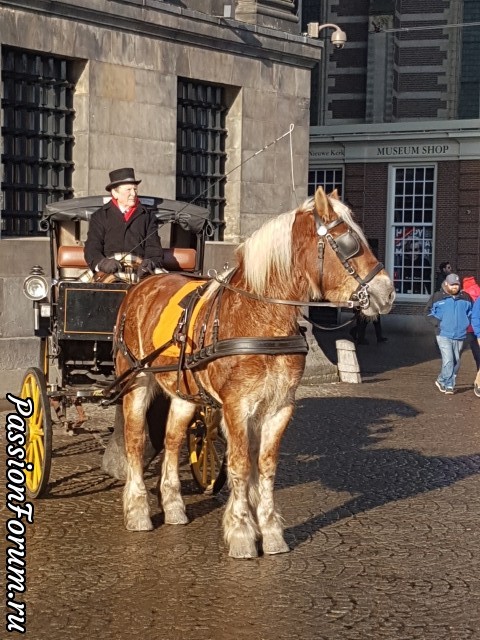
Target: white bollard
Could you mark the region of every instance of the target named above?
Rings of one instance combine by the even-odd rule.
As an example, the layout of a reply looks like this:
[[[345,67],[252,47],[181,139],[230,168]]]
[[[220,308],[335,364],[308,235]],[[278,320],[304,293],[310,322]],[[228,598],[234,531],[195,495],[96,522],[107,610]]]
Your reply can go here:
[[[336,345],[338,361],[338,369],[340,381],[350,383],[360,383],[362,382],[359,365],[357,357],[355,344],[351,341],[346,339],[341,339],[336,341]]]

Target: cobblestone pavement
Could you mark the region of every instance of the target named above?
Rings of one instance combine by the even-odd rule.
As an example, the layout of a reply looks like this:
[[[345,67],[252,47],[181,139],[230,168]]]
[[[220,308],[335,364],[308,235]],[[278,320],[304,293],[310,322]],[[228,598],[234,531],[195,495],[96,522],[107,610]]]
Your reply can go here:
[[[386,344],[357,347],[363,375],[362,385],[330,384],[317,387],[299,387],[297,411],[283,442],[275,495],[285,519],[290,554],[243,561],[228,559],[221,536],[222,507],[227,496],[208,497],[197,494],[186,463],[182,468],[182,486],[191,523],[184,527],[165,526],[155,496],[158,461],[146,473],[155,528],[150,533],[128,533],[123,528],[120,483],[101,475],[101,456],[112,419],[111,412],[90,406],[84,430],[72,438],[55,431],[50,494],[35,503],[35,522],[27,528],[27,638],[38,640],[136,640],[366,640],[457,640],[480,638],[480,400],[473,395],[473,357],[465,352],[455,395],[441,395],[433,384],[440,364],[433,342],[395,335]],[[5,499],[2,493],[2,515],[5,519]]]

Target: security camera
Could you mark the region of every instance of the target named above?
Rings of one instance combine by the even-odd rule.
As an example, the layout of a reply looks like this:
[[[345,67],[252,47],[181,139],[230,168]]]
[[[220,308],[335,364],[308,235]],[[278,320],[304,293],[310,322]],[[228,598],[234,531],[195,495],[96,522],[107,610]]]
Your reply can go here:
[[[344,47],[347,40],[347,36],[345,32],[338,27],[338,25],[332,23],[320,24],[317,22],[312,22],[307,24],[307,32],[302,34],[311,38],[318,38],[320,33],[323,29],[330,28],[335,29],[331,36],[331,42],[335,48],[340,49]]]
[[[347,38],[346,34],[343,30],[339,29],[333,32],[331,36],[331,41],[333,45],[336,49],[342,49],[345,45]]]

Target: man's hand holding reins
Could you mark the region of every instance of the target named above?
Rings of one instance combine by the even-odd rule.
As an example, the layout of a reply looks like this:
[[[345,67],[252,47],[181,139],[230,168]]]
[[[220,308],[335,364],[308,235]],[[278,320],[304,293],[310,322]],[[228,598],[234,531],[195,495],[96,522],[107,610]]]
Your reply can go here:
[[[152,259],[144,259],[141,263],[137,270],[137,275],[139,279],[155,273],[155,269],[156,265]]]
[[[98,271],[108,274],[112,274],[122,270],[121,263],[117,260],[113,258],[104,258],[99,262],[97,267]]]

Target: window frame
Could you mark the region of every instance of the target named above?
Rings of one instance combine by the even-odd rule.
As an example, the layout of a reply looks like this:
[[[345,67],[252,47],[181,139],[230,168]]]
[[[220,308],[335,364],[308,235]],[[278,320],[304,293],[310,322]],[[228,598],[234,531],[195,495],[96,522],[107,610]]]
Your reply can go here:
[[[73,60],[59,55],[4,45],[0,46],[1,63],[2,165],[0,224],[0,238],[14,238],[44,236],[46,232],[39,225],[46,204],[73,197],[72,177],[74,169],[73,148],[75,141],[73,130],[75,114],[73,99],[75,87],[73,75]]]
[[[313,196],[318,186],[322,186],[327,193],[330,193],[333,189],[337,188],[340,198],[343,198],[344,189],[345,187],[345,172],[343,166],[333,165],[335,166],[309,167],[308,171],[307,192],[309,196]],[[332,188],[325,187],[325,181],[319,181],[316,174],[314,182],[311,182],[310,175],[312,173],[324,172],[325,175],[327,171],[340,172],[341,176],[341,182],[339,183],[334,179]],[[313,191],[311,191],[311,186],[314,185]],[[341,186],[335,186],[339,184]]]
[[[393,280],[395,279],[395,250],[396,230],[399,226],[426,227],[431,228],[431,238],[422,238],[431,241],[431,255],[430,266],[431,272],[430,293],[408,293],[396,292],[396,300],[399,302],[427,302],[434,290],[435,280],[435,265],[436,227],[436,210],[438,179],[438,163],[434,162],[414,163],[406,163],[390,164],[388,167],[388,187],[387,210],[387,234],[386,261],[387,269]],[[433,169],[432,214],[432,219],[431,223],[418,223],[413,220],[410,226],[404,219],[402,223],[395,222],[395,202],[397,169]],[[426,282],[422,279],[422,283]]]
[[[192,202],[209,210],[211,219],[215,224],[213,240],[223,240],[226,201],[225,188],[227,177],[226,165],[227,157],[226,144],[228,132],[226,122],[228,107],[225,87],[220,84],[209,83],[179,76],[177,80],[177,127],[176,200]],[[182,234],[178,229],[174,229],[175,243],[179,242]]]

